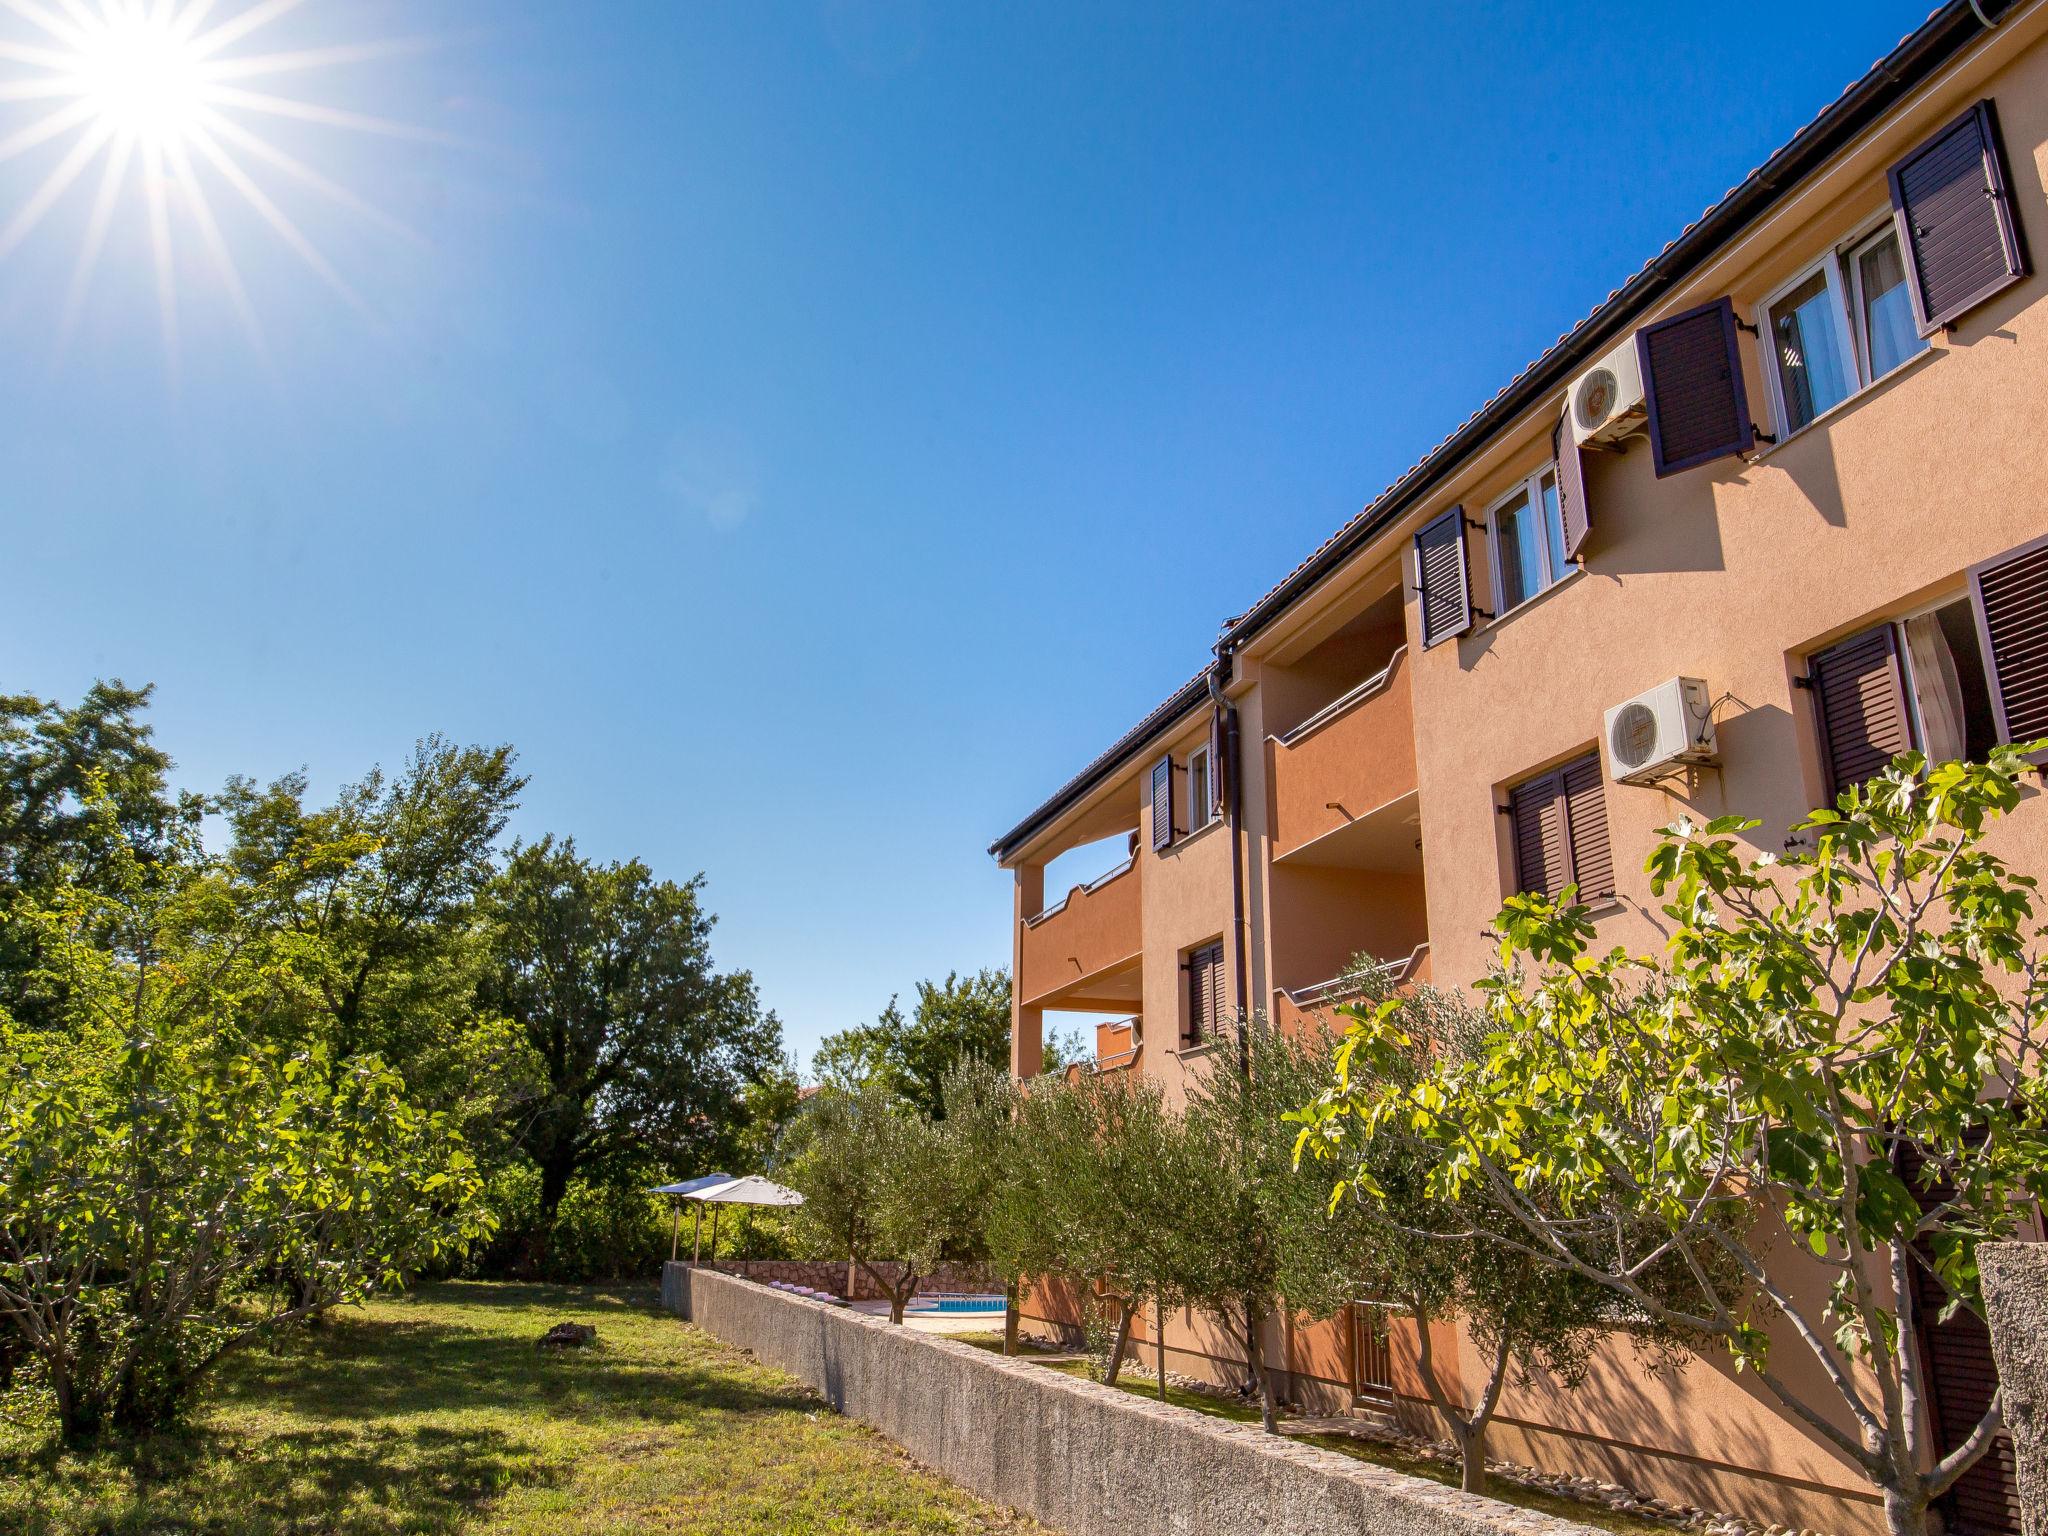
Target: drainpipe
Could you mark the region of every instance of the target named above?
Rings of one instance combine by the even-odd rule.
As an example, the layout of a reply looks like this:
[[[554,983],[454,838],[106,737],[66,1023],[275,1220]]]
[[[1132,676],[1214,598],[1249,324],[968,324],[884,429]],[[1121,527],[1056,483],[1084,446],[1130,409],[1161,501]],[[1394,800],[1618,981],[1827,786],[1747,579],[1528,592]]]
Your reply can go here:
[[[1219,649],[1216,662],[1206,677],[1212,706],[1222,713],[1225,786],[1224,816],[1231,852],[1232,911],[1236,1006],[1239,1018],[1238,1049],[1240,1071],[1249,1075],[1249,1040],[1243,1025],[1248,1013],[1247,944],[1241,831],[1242,811],[1242,770],[1238,710],[1226,697],[1223,686],[1230,666],[1226,655]]]

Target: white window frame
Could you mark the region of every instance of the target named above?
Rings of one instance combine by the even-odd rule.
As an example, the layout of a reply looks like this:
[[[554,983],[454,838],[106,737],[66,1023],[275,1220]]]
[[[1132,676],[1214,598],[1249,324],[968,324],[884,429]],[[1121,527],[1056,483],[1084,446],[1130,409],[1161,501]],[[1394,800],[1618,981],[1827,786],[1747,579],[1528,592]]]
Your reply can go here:
[[[1927,739],[1914,666],[1905,638],[1905,626],[1909,621],[1961,603],[1971,608],[1973,624],[1976,618],[1976,607],[1970,587],[1966,584],[1895,615],[1885,621],[1892,628],[1914,748],[1924,751]],[[1992,659],[1984,649],[1980,628],[1980,664],[1988,670]],[[1986,677],[1987,687],[1992,680]]]
[[[1886,234],[1896,234],[1896,222],[1888,212],[1860,225],[1849,238],[1834,245],[1825,256],[1807,264],[1755,306],[1752,319],[1756,329],[1773,423],[1781,443],[1805,431],[1852,403],[1865,391],[1918,360],[1933,348],[1925,345],[1882,375],[1872,376],[1868,339],[1862,318],[1861,279],[1857,258]],[[1796,429],[1790,425],[1779,366],[1773,353],[1770,312],[1778,303],[1817,272],[1825,275],[1839,342],[1852,370],[1849,393]]]
[[[1865,229],[1837,250],[1837,259],[1844,274],[1844,290],[1846,302],[1846,319],[1859,378],[1859,393],[1906,367],[1931,348],[1931,343],[1922,336],[1920,348],[1880,375],[1873,374],[1863,299],[1860,256],[1888,235],[1897,240],[1896,220],[1887,216]]]
[[[1195,748],[1188,753],[1186,767],[1187,824],[1189,833],[1206,827],[1214,817],[1214,791],[1210,776],[1213,771],[1210,749],[1206,744]],[[1198,761],[1203,765],[1202,781],[1206,789],[1197,802],[1195,791],[1196,779],[1196,765]]]
[[[1809,263],[1757,304],[1753,318],[1763,362],[1774,424],[1780,443],[1805,430],[1857,397],[1863,388],[1864,366],[1855,342],[1842,273],[1842,249],[1836,246],[1820,259]],[[1790,422],[1770,312],[1784,299],[1818,273],[1823,276],[1839,349],[1850,365],[1849,389],[1843,398],[1816,412],[1810,420],[1795,427]]]
[[[1543,506],[1542,483],[1548,477],[1558,489],[1562,517],[1561,484],[1554,461],[1547,461],[1533,473],[1506,491],[1487,508],[1486,522],[1493,610],[1498,617],[1494,622],[1541,596],[1563,580],[1577,568],[1568,558],[1560,570],[1550,571],[1551,546],[1547,535],[1538,541],[1539,555],[1544,568],[1543,579],[1513,605],[1507,602],[1504,584],[1499,515],[1519,496],[1524,497],[1531,515],[1541,515]]]

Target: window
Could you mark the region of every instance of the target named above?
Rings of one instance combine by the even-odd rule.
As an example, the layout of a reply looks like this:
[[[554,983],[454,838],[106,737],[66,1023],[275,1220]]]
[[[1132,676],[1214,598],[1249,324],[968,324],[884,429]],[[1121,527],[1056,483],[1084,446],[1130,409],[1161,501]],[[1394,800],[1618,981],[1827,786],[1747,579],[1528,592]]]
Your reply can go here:
[[[1599,754],[1595,751],[1511,788],[1503,812],[1512,822],[1516,891],[1556,896],[1568,885],[1576,886],[1579,901],[1589,901],[1612,895],[1615,887]]]
[[[1834,275],[1833,260],[1805,275],[1767,308],[1767,328],[1782,425],[1787,432],[1796,431],[1849,396],[1854,388],[1842,323],[1843,310]]]
[[[1971,599],[1953,597],[1903,620],[1876,625],[1811,657],[1806,681],[1814,696],[1824,779],[1829,799],[1883,770],[1897,753],[1918,749],[1934,762],[1982,758],[2000,738],[1988,670]]]
[[[1916,327],[1906,269],[1895,230],[1888,221],[1809,270],[1763,305],[1762,325],[1776,415],[1782,434],[1794,433],[1926,349],[1927,343]]]
[[[1187,767],[1188,805],[1187,825],[1190,831],[1202,829],[1214,818],[1214,800],[1210,770],[1211,754],[1208,746],[1196,748],[1189,755]]]
[[[1852,313],[1865,382],[1875,381],[1926,348],[1927,342],[1917,329],[1905,268],[1895,229],[1889,225],[1852,250],[1848,258]]]
[[[1189,951],[1183,965],[1188,977],[1187,1007],[1182,1038],[1183,1047],[1195,1046],[1213,1038],[1222,1018],[1224,966],[1222,941],[1218,940]]]
[[[1490,517],[1490,533],[1494,554],[1496,612],[1503,614],[1557,583],[1570,569],[1565,554],[1563,522],[1554,465],[1525,481],[1493,508]]]

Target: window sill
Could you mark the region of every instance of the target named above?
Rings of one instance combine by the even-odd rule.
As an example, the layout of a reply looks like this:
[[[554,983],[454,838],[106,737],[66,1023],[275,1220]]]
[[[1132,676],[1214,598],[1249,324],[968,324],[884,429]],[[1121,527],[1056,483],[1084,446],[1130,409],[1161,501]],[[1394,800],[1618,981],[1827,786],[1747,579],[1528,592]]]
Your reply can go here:
[[[1845,397],[1798,428],[1782,436],[1780,440],[1766,446],[1746,461],[1753,465],[1765,463],[1821,426],[1828,424],[1878,390],[1946,352],[1947,347],[1931,345]]]
[[[1519,615],[1538,605],[1555,593],[1575,583],[1586,574],[1586,565],[1579,563],[1549,586],[1505,610],[1474,631],[1474,635],[1490,633]]]
[[[1180,1060],[1188,1060],[1213,1053],[1217,1048],[1218,1042],[1211,1040],[1178,1046],[1170,1053]]]
[[[1200,827],[1179,835],[1165,847],[1157,851],[1157,856],[1163,858],[1174,856],[1181,850],[1196,843],[1224,824],[1224,818],[1217,815]]]

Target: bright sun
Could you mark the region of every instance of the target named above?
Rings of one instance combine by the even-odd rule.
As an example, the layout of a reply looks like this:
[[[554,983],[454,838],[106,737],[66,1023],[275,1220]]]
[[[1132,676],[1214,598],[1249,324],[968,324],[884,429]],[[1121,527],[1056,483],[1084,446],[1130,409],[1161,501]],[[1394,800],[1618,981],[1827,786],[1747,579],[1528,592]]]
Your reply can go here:
[[[199,120],[206,101],[207,74],[204,54],[190,38],[174,27],[171,16],[160,9],[154,13],[118,12],[91,28],[81,28],[75,82],[81,101],[90,105],[93,117],[116,133],[129,135],[161,149],[180,143]]]
[[[175,361],[177,345],[176,273],[180,246],[193,246],[215,272],[258,350],[263,339],[212,199],[226,190],[343,298],[361,309],[362,302],[272,193],[281,181],[344,207],[391,232],[417,241],[412,232],[267,139],[255,126],[267,118],[390,137],[434,139],[402,124],[250,87],[270,76],[307,74],[421,49],[420,40],[385,41],[262,52],[246,52],[246,42],[305,0],[71,0],[0,0],[0,104],[26,104],[38,114],[19,126],[0,122],[0,166],[31,155],[56,158],[0,229],[0,260],[7,256],[99,166],[60,331],[69,334],[128,188],[140,192],[166,346]]]

